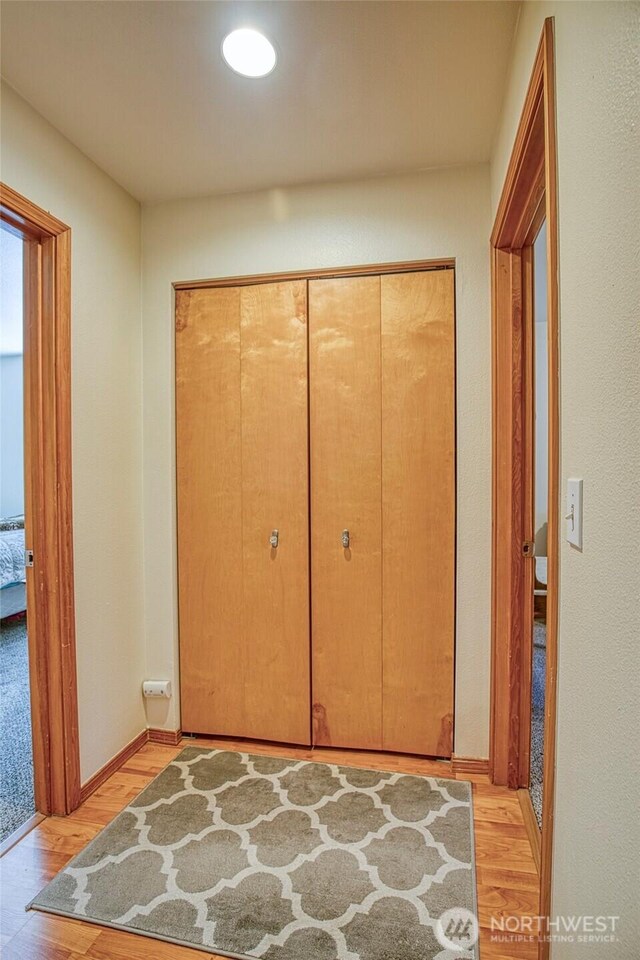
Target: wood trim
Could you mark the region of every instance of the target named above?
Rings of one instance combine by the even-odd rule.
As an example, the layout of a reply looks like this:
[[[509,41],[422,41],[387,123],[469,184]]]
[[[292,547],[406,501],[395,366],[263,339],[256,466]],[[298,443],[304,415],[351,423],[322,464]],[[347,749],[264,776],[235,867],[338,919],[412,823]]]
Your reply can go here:
[[[143,746],[147,743],[149,730],[144,729],[131,741],[126,745],[81,786],[80,791],[80,802],[83,803],[118,769],[135,753]]]
[[[533,806],[529,789],[522,788],[517,791],[524,822],[532,853],[539,874],[540,873],[541,859],[541,833]]]
[[[526,521],[527,469],[532,459],[526,445],[532,439],[525,426],[528,413],[525,398],[528,359],[525,339],[530,323],[527,318],[526,287],[530,279],[530,254],[524,246],[539,208],[539,201],[527,222],[522,221],[532,192],[531,177],[535,177],[537,189],[545,190],[539,160],[544,154],[544,128],[538,121],[542,101],[543,47],[540,43],[492,234],[493,342],[493,585],[492,650],[493,668],[491,762],[494,781],[515,788],[520,786],[521,704],[523,640],[523,593],[525,566],[522,555],[522,543],[527,533]],[[535,163],[527,160],[527,154],[534,154]]]
[[[490,764],[493,782],[517,788],[519,784],[520,713],[522,665],[522,619],[524,559],[522,555],[524,495],[522,480],[524,407],[523,400],[522,260],[520,250],[510,251],[494,247],[492,256],[493,344],[493,471],[492,574],[492,674]]]
[[[543,780],[544,784],[542,825],[540,914],[546,917],[551,916],[551,906],[555,781],[557,699],[559,574],[560,496],[559,452],[560,448],[559,393],[559,305],[558,208],[554,20],[550,18],[545,20],[543,38],[544,68],[545,164],[545,188],[547,231],[547,267],[548,281],[547,304],[549,392],[548,400],[549,410],[548,541],[547,557],[546,670]],[[539,949],[540,960],[546,960],[550,952],[550,943],[542,942]]]
[[[546,218],[546,198],[544,192],[540,198],[540,202],[531,222],[530,228],[526,235],[524,245],[528,247],[533,245],[539,233]],[[544,170],[542,175],[544,176]]]
[[[67,813],[71,811],[80,803],[80,766],[75,624],[75,595],[73,573],[74,568],[72,478],[71,337],[71,232],[68,228],[55,238],[55,292],[56,296],[55,331],[55,354],[52,359],[55,372],[55,420],[56,424],[55,471],[57,500],[56,519],[58,553],[57,557],[59,634],[63,641],[60,647],[60,660],[62,699],[62,716],[65,744],[65,760],[66,782],[65,797]]]
[[[527,676],[523,664],[524,650],[525,606],[522,601],[523,571],[518,557],[525,527],[523,475],[527,437],[518,426],[518,416],[528,417],[522,401],[522,381],[525,364],[522,346],[527,307],[522,292],[528,282],[526,251],[541,221],[541,201],[547,221],[549,426],[547,640],[545,715],[543,822],[540,852],[540,915],[550,915],[555,765],[558,590],[559,500],[558,315],[558,244],[557,171],[553,18],[547,18],[544,26],[492,234],[493,470],[492,593],[492,667],[490,760],[492,781],[518,788],[523,774],[522,688]],[[539,942],[539,957],[544,960],[549,956],[549,943]]]
[[[180,744],[182,737],[182,732],[180,729],[176,730],[168,730],[157,728],[148,728],[148,741],[154,743],[165,744],[174,746]]]
[[[498,207],[490,241],[492,247],[500,247],[505,249],[522,247],[527,233],[540,203],[544,182],[541,172],[544,167],[544,93],[543,89],[544,71],[544,47],[542,37],[537,50],[533,69],[528,88]],[[537,201],[532,200],[537,194]]]
[[[439,269],[453,269],[455,265],[455,257],[422,261],[410,261],[352,266],[341,268],[332,268],[314,269],[291,272],[265,274],[174,282],[173,287],[176,291],[220,287],[228,287],[300,280],[323,279],[425,271]]]
[[[455,776],[466,774],[475,775],[489,775],[489,758],[484,758],[466,757],[453,755],[451,760],[452,772]]]
[[[4,183],[0,183],[0,201],[2,205],[2,219],[19,234],[36,235],[43,239],[65,233],[70,229],[67,225]]]
[[[35,566],[27,569],[27,588],[35,793],[38,812],[66,815],[79,804],[80,788],[75,641],[71,473],[71,297],[70,280],[71,232],[68,226],[6,185],[0,183],[0,218],[12,231],[25,238],[25,502],[27,546],[35,552]]]
[[[35,813],[24,823],[3,840],[0,844],[0,858],[7,853],[41,822],[45,819],[45,815],[40,813]]]

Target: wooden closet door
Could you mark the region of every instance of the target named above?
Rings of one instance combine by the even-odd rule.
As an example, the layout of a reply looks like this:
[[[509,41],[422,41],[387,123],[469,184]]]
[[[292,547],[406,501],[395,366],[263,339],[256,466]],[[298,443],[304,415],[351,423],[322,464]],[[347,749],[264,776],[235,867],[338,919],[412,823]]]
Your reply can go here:
[[[243,557],[246,737],[306,744],[310,743],[309,565],[307,323],[306,281],[246,286],[241,292],[241,341]],[[274,529],[278,529],[279,545],[274,550],[268,543]]]
[[[306,284],[295,282],[231,288],[213,288],[176,293],[176,381],[179,603],[182,728],[194,732],[309,743],[308,485]],[[273,529],[279,529],[279,545],[272,549],[269,539]]]
[[[314,742],[318,743],[450,757],[453,701],[455,492],[454,461],[454,272],[450,270],[309,282],[312,575],[312,650]],[[349,528],[350,550],[341,549],[340,533]]]
[[[185,731],[208,733],[241,731],[245,722],[244,676],[245,666],[241,613],[243,604],[242,558],[242,497],[240,373],[240,289],[205,289],[176,292],[176,420],[181,722]],[[227,696],[227,689],[234,675],[237,689],[236,697]]]
[[[316,744],[378,749],[382,746],[381,545],[380,277],[311,280],[309,284],[309,343],[311,459],[313,737]],[[349,530],[350,547],[344,550],[341,540],[343,530]]]
[[[455,365],[454,270],[436,270],[411,274],[385,275],[381,280],[382,373],[383,697],[383,749],[447,757],[452,753],[454,659],[455,509]]]

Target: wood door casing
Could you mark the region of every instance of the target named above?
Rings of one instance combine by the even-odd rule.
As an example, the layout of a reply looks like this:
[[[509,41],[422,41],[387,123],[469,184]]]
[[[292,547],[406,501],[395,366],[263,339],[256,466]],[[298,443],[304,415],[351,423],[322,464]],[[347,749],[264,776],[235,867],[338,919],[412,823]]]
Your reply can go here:
[[[383,749],[448,757],[452,751],[454,660],[455,513],[455,436],[454,271],[444,270],[381,277],[382,407],[383,627]]]
[[[380,366],[380,277],[318,279],[309,282],[309,335],[311,462],[313,713],[313,736],[315,744],[380,749],[382,744],[381,547],[380,483],[381,479]],[[345,528],[350,532],[350,549],[343,549],[340,536]]]
[[[192,290],[176,292],[176,397],[179,595],[182,727],[193,732],[243,736],[307,744],[310,738],[309,667],[307,405],[306,293],[303,283],[274,283],[257,287]],[[272,551],[268,540],[273,528],[280,529],[280,546]]]
[[[24,372],[23,400],[25,509],[25,546],[34,552],[34,566],[26,569],[30,703],[35,807],[38,813],[65,816],[80,804],[80,768],[73,555],[71,357],[71,228],[5,184],[0,182],[0,226],[24,240],[23,278]]]

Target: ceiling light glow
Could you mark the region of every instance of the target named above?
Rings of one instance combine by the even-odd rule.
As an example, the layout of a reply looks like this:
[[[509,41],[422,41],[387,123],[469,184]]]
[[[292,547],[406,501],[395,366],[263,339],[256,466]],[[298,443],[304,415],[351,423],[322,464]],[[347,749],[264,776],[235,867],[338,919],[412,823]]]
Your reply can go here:
[[[246,77],[257,78],[268,75],[275,67],[277,58],[275,49],[271,42],[262,34],[255,30],[247,28],[241,28],[233,31],[226,36],[222,45],[222,54],[227,64],[236,72]]]

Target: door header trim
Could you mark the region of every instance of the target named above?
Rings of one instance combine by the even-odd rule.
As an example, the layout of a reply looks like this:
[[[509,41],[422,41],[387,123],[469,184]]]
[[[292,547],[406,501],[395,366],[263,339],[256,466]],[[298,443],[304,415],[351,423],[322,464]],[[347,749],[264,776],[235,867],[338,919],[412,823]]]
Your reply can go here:
[[[387,274],[421,272],[430,270],[455,269],[455,258],[443,258],[441,259],[408,261],[351,266],[336,268],[313,269],[290,272],[261,274],[242,276],[174,282],[172,285],[175,290],[189,290],[206,288],[231,287],[300,280],[327,279]]]

